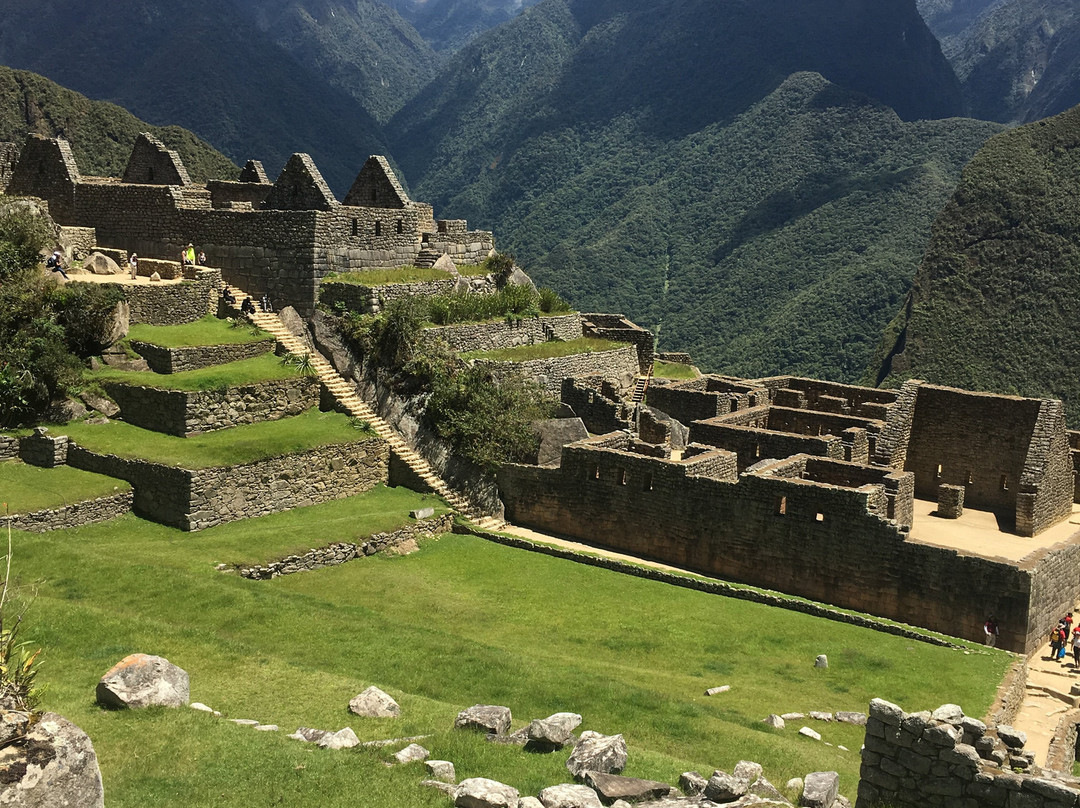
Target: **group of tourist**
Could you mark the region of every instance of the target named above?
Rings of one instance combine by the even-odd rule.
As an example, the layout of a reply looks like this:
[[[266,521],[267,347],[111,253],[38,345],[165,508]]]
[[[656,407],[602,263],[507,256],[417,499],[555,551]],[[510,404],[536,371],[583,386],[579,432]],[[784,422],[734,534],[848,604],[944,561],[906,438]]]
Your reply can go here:
[[[1071,645],[1074,667],[1080,668],[1080,626],[1073,627],[1073,615],[1070,611],[1066,616],[1061,619],[1050,634],[1051,659],[1064,661],[1068,649]]]
[[[200,266],[205,266],[207,263],[207,257],[204,251],[200,250],[196,256],[194,244],[190,242],[181,252],[181,258],[180,262],[182,266],[195,266],[196,262]]]
[[[236,298],[229,286],[225,285],[222,289],[221,294],[221,298],[223,302],[231,306],[236,306]],[[245,297],[240,306],[241,312],[248,315],[255,313],[257,310],[251,297]],[[262,312],[273,312],[272,303],[266,294],[263,294],[260,303]]]

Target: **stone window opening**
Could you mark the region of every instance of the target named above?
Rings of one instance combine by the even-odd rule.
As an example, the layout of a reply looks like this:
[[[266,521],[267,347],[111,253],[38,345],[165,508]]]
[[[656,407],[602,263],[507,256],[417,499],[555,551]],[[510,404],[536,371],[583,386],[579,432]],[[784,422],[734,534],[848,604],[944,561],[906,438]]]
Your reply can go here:
[[[154,171],[153,167],[149,167],[147,173],[147,183],[150,184],[154,182]]]
[[[371,191],[370,199],[372,203],[376,203],[378,196],[377,191],[378,190],[373,188]]]
[[[815,520],[818,522],[823,522],[825,521],[825,517],[823,512],[817,512],[815,515]]]
[[[966,472],[966,485],[973,485],[973,476],[971,471]]]
[[[738,401],[735,399],[731,399],[729,403],[730,405],[730,412],[736,412],[738,409]]]
[[[374,224],[374,234],[376,237],[381,236],[381,221],[376,220]]]
[[[600,479],[600,468],[598,464],[594,464],[592,468],[592,479]]]
[[[653,479],[652,474],[645,474],[643,478],[642,491],[653,491]]]
[[[1000,490],[1004,491],[1008,491],[1008,474],[1002,474],[1000,478]]]
[[[780,496],[777,501],[776,514],[783,516],[787,514],[787,496]]]
[[[755,443],[754,448],[754,458],[758,460],[761,456],[761,449],[760,444]]]
[[[618,485],[624,486],[627,484],[626,471],[624,468],[616,468],[616,481]]]
[[[359,228],[358,219],[354,217],[351,220],[351,235],[355,237],[359,235]]]
[[[403,234],[403,220],[399,218],[396,222],[396,234]]]

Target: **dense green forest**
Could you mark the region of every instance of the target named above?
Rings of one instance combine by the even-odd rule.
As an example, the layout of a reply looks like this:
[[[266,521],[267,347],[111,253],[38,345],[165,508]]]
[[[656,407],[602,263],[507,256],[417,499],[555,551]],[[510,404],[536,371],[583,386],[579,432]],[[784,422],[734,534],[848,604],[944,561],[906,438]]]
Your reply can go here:
[[[0,141],[12,141],[21,144],[28,132],[51,137],[61,134],[68,139],[81,171],[87,175],[120,176],[127,163],[133,145],[140,132],[150,132],[179,153],[192,178],[198,182],[212,178],[235,178],[240,171],[230,160],[188,131],[176,126],[156,127],[139,120],[126,110],[114,104],[91,100],[33,73],[0,67]]]
[[[878,375],[889,385],[911,377],[978,390],[1063,398],[1072,424],[1080,423],[1080,379],[1074,370],[1080,363],[1080,337],[1074,325],[1080,320],[1080,301],[1075,293],[1080,283],[1080,106],[1057,117],[1005,132],[990,140],[965,169],[954,195],[935,224],[926,256],[915,277],[908,305],[886,342]]]

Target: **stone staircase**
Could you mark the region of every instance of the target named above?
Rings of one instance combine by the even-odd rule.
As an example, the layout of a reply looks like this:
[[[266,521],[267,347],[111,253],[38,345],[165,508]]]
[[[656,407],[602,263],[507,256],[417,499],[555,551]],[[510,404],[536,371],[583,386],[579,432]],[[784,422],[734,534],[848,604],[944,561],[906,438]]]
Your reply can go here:
[[[651,372],[647,375],[639,375],[634,377],[634,385],[631,391],[630,398],[631,402],[636,405],[643,402],[651,379]]]
[[[311,368],[341,406],[351,415],[369,424],[371,429],[388,443],[391,449],[398,458],[453,509],[482,529],[497,530],[506,523],[496,517],[484,515],[464,497],[452,490],[423,457],[408,445],[396,431],[356,394],[354,386],[340,375],[320,353],[309,351],[303,340],[289,331],[276,313],[259,311],[249,315],[240,315],[239,304],[248,294],[231,285],[238,303],[234,308],[237,316],[243,316],[270,334],[289,352],[299,357],[310,356]]]

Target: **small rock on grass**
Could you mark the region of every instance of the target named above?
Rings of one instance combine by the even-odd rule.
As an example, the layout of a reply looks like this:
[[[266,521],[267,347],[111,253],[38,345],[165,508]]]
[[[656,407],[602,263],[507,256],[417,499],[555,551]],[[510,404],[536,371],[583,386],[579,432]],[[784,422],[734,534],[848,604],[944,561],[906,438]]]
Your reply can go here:
[[[362,717],[381,718],[400,717],[400,707],[393,698],[377,687],[371,686],[352,699],[349,703],[349,711]]]
[[[705,691],[705,695],[710,696],[714,696],[722,693],[727,692],[731,689],[730,684],[721,686],[710,688]]]
[[[394,757],[399,764],[406,764],[424,760],[430,755],[429,751],[420,745],[413,743],[396,753]]]
[[[822,741],[822,736],[814,730],[808,727],[803,726],[799,731],[799,734],[817,741]]]
[[[455,792],[455,808],[517,808],[520,795],[516,788],[502,783],[485,778],[469,778],[460,783]]]
[[[424,764],[431,778],[448,783],[454,783],[456,780],[456,772],[454,764],[450,761],[436,760],[429,760]]]

